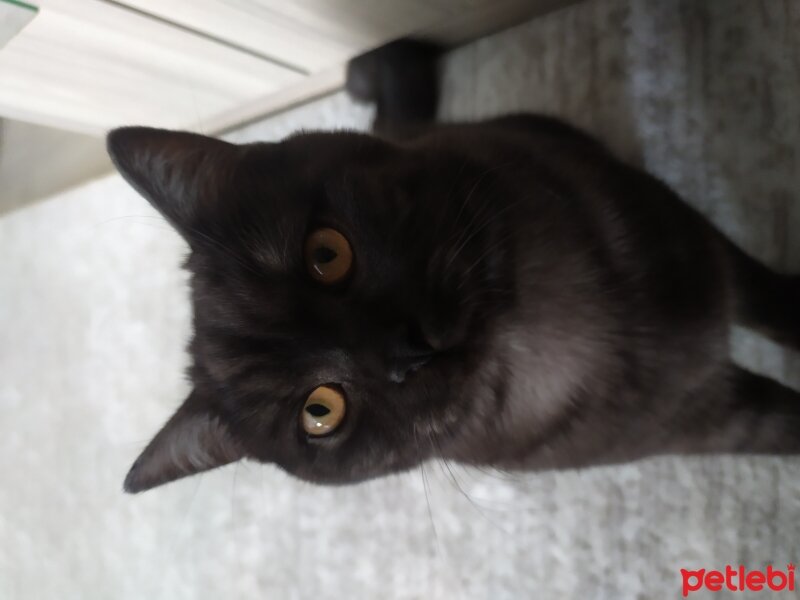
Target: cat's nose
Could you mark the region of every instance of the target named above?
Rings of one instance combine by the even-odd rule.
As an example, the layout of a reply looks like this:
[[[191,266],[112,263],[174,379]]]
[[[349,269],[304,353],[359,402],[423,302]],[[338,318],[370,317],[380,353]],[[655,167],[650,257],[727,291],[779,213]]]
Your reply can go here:
[[[409,374],[424,366],[429,362],[433,355],[432,353],[402,356],[394,356],[389,364],[388,375],[389,380],[395,383],[402,383]]]
[[[402,383],[408,375],[427,364],[433,356],[435,351],[433,347],[425,340],[416,324],[411,324],[401,328],[398,338],[389,350],[387,358],[388,376],[389,380],[396,383]]]

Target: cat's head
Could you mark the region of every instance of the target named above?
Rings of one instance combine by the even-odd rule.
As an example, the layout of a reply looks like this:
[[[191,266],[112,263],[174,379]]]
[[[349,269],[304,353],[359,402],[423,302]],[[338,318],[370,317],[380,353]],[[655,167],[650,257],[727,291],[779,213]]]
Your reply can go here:
[[[275,464],[303,479],[323,483],[353,482],[413,467],[458,437],[460,423],[490,414],[481,393],[471,387],[482,368],[494,318],[513,299],[510,227],[498,212],[504,192],[494,174],[455,151],[422,144],[401,146],[357,133],[304,133],[277,143],[238,145],[190,133],[143,128],[121,128],[108,135],[109,154],[125,179],[156,207],[188,242],[194,321],[191,376],[193,391],[135,462],[124,485],[132,493],[244,458]]]

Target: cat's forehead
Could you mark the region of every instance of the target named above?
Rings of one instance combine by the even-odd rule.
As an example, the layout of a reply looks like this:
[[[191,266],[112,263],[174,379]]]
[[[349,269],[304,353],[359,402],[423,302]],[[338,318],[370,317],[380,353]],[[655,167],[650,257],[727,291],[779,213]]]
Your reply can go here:
[[[225,241],[241,248],[263,268],[276,274],[301,272],[304,243],[310,233],[319,228],[331,228],[341,233],[351,244],[358,266],[383,271],[388,267],[397,268],[431,257],[447,235],[442,228],[447,222],[447,209],[458,211],[459,182],[465,170],[463,161],[431,161],[424,151],[393,144],[361,133],[300,133],[278,143],[252,145],[244,152],[235,177],[231,177],[226,200],[228,214]]]
[[[256,145],[246,158],[247,168],[240,170],[246,175],[238,179],[232,193],[232,202],[243,202],[251,213],[264,213],[266,218],[275,225],[279,235],[290,233],[289,222],[333,221],[329,225],[339,224],[356,228],[367,227],[374,221],[399,223],[405,217],[417,196],[409,171],[407,154],[383,141],[358,133],[306,133],[293,136],[275,145]]]
[[[332,132],[305,132],[301,131],[287,138],[279,144],[289,161],[317,167],[322,172],[328,167],[339,168],[347,164],[376,165],[391,159],[396,160],[401,154],[396,146],[385,141],[362,133],[342,131]]]

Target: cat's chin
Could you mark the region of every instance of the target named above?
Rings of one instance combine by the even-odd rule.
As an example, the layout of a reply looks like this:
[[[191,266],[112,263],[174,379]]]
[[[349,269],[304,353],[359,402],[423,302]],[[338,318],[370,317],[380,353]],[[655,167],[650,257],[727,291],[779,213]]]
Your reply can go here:
[[[283,471],[296,479],[317,485],[330,486],[340,486],[355,485],[391,475],[396,475],[408,471],[417,466],[418,462],[408,463],[408,464],[385,467],[376,467],[365,470],[356,471],[352,470],[345,470],[335,473],[311,467],[306,465],[289,467],[282,465],[276,465]]]

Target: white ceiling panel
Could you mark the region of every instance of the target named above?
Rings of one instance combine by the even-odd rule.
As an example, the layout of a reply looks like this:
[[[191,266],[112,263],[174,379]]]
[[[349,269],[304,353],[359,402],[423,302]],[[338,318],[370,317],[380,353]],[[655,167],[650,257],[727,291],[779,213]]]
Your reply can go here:
[[[0,116],[97,135],[123,123],[194,129],[212,133],[341,85],[343,62],[355,55],[392,39],[421,32],[453,44],[574,0],[27,0],[39,6],[39,14],[0,51]]]
[[[422,29],[445,18],[450,14],[454,0],[434,2],[422,0],[215,0],[120,0],[124,4],[146,13],[243,47],[310,73],[342,61],[365,49],[398,36]]]
[[[239,104],[278,90],[303,77],[297,72],[164,23],[98,0],[47,0],[41,3],[39,15],[0,51],[0,115],[97,134],[119,124],[128,123],[202,128],[203,120]]]

